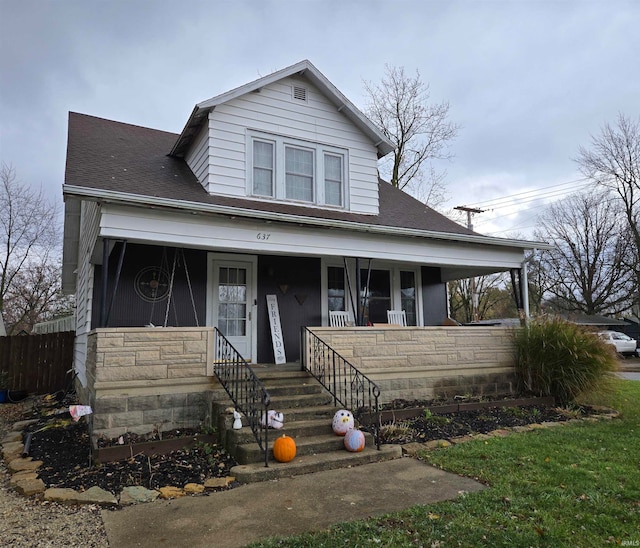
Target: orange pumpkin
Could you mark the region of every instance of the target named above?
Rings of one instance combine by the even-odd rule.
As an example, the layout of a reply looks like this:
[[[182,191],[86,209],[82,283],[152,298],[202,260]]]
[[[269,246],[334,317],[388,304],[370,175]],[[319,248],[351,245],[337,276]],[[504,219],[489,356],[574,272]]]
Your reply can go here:
[[[273,450],[274,458],[279,462],[284,462],[282,463],[290,462],[296,456],[296,445],[294,440],[290,437],[284,434],[275,440],[273,446]]]

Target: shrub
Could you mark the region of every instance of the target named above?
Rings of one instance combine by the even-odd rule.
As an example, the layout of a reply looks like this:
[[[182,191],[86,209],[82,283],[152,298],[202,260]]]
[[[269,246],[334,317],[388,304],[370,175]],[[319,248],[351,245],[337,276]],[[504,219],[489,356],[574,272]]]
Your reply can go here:
[[[544,318],[533,320],[526,326],[514,331],[516,350],[516,373],[520,390],[540,396],[554,396],[562,406],[574,400],[582,392],[591,390],[604,383],[607,374],[617,369],[617,360],[612,349],[595,334],[578,325],[557,318],[551,319]]]

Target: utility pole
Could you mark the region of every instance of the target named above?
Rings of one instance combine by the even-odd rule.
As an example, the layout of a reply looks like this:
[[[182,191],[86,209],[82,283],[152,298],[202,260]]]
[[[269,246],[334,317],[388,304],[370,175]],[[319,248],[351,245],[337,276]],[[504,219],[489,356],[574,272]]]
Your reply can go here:
[[[478,321],[478,295],[476,289],[476,284],[475,279],[473,276],[470,280],[471,291],[472,301],[472,321]],[[463,206],[458,206],[453,209],[467,212],[467,227],[469,230],[473,230],[472,219],[472,214],[479,214],[484,212],[485,210]]]

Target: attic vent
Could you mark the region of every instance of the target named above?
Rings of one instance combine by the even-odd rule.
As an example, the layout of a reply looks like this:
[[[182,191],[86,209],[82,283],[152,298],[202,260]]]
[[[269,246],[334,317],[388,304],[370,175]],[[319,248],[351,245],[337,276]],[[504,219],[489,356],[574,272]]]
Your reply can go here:
[[[293,99],[298,100],[306,102],[307,100],[307,89],[301,86],[298,86],[294,85],[293,88]]]

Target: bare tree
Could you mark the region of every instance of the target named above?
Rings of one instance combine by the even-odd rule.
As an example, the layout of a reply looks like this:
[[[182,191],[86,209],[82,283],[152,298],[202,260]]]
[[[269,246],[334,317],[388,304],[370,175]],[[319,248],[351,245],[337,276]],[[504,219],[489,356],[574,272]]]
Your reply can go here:
[[[586,314],[619,313],[630,309],[630,296],[631,276],[624,260],[626,244],[622,234],[618,204],[605,192],[595,193],[578,193],[552,205],[540,218],[541,229],[535,235],[554,244],[554,249],[541,253],[540,262],[547,278],[545,286],[555,307],[563,311],[582,312]]]
[[[477,295],[477,312],[479,320],[493,319],[507,316],[516,317],[516,309],[513,294],[509,289],[505,272],[475,278],[475,291]],[[473,291],[471,278],[453,281],[449,283],[449,296],[451,316],[460,323],[467,323],[473,321]]]
[[[10,293],[16,294],[24,280],[24,275],[27,270],[46,266],[56,261],[55,257],[59,250],[59,228],[57,224],[58,208],[47,200],[42,190],[35,191],[17,180],[14,168],[3,163],[0,172],[0,311],[3,315],[8,326],[10,317],[15,316],[6,312],[6,299]]]
[[[435,104],[430,102],[429,86],[422,81],[418,70],[413,78],[406,75],[403,67],[392,67],[385,65],[385,74],[380,83],[375,85],[365,81],[365,90],[368,96],[368,104],[365,110],[370,119],[380,127],[385,135],[396,146],[392,159],[381,163],[381,173],[384,178],[388,178],[391,184],[403,190],[409,190],[419,199],[431,206],[437,206],[445,200],[446,191],[443,181],[447,172],[439,172],[434,168],[432,160],[452,158],[448,148],[460,128],[448,120],[449,104],[445,102]]]
[[[620,201],[628,227],[628,240],[627,251],[623,259],[634,272],[634,286],[632,293],[636,310],[640,310],[640,117],[635,121],[619,113],[616,125],[605,124],[602,128],[600,135],[591,137],[591,147],[579,147],[579,156],[576,160],[584,174],[598,185],[605,188]]]
[[[61,266],[52,262],[44,263],[31,263],[23,268],[16,275],[5,298],[5,319],[9,328],[9,335],[14,335],[23,331],[30,332],[33,326],[37,323],[70,315],[73,313],[74,298],[63,294],[61,286]]]

